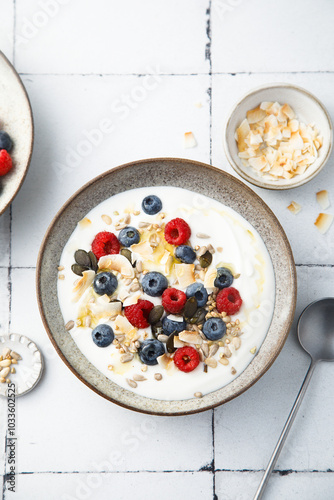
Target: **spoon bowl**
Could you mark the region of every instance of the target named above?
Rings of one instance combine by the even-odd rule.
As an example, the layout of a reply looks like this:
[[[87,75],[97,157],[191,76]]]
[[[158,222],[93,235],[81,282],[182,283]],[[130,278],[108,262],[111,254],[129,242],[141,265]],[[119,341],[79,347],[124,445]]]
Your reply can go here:
[[[304,350],[310,355],[314,362],[321,361],[334,361],[334,298],[325,298],[311,303],[303,312],[299,319],[297,329],[299,341]]]

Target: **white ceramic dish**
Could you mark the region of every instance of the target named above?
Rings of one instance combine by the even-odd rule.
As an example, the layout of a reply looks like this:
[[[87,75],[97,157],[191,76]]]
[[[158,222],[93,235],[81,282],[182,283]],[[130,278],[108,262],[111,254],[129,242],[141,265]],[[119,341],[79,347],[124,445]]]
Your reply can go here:
[[[232,110],[227,121],[224,134],[224,144],[225,152],[229,162],[236,172],[245,180],[259,187],[275,190],[291,189],[302,185],[314,178],[320,172],[327,162],[332,151],[333,139],[333,130],[331,121],[328,113],[322,103],[314,96],[305,89],[293,85],[282,83],[275,83],[253,89],[236,104]],[[259,176],[252,168],[243,166],[241,159],[238,156],[238,148],[235,138],[235,132],[237,128],[246,116],[246,112],[256,107],[263,101],[276,101],[282,104],[287,103],[293,108],[299,120],[307,124],[314,122],[316,127],[320,132],[323,137],[323,146],[319,149],[317,160],[306,170],[304,174],[297,176],[290,180],[282,180],[274,181],[265,180]]]
[[[31,108],[28,96],[21,80],[15,69],[1,51],[0,53],[0,128],[8,133],[14,142],[14,146],[11,154],[13,161],[13,167],[11,171],[0,179],[0,215],[6,210],[18,192],[25,178],[29,165],[32,153],[34,136],[33,120]]]

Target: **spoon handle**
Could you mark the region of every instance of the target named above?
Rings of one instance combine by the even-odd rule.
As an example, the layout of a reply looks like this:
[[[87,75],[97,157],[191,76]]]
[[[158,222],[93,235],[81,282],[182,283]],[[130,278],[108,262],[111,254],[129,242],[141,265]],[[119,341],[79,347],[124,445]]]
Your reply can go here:
[[[309,368],[289,415],[276,446],[268,464],[264,474],[253,500],[260,500],[263,494],[271,473],[275,465],[282,448],[302,401],[308,386],[316,364],[312,359],[312,361]]]

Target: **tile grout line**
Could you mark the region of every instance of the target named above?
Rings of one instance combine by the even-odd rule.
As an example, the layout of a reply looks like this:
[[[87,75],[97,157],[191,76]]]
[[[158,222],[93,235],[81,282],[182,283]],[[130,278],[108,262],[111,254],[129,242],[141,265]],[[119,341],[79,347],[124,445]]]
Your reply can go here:
[[[153,73],[83,73],[38,73],[40,72],[33,73],[19,72],[20,76],[64,76],[68,77],[75,76],[82,76],[84,77],[97,76],[101,77],[106,76],[133,76],[142,77],[151,75],[166,76],[205,76],[211,73],[209,72],[181,73],[163,73],[159,72]],[[297,75],[302,74],[334,74],[334,71],[315,71],[271,71],[267,72],[255,71],[256,72],[248,71],[224,72],[212,71],[212,76],[216,76],[223,75],[221,76],[254,75],[271,75],[275,74],[280,75],[289,75],[293,74]]]
[[[147,470],[107,470],[97,471],[101,474],[108,474],[112,475],[117,474],[140,474],[144,473],[157,474],[167,473],[165,474],[180,473],[192,474],[197,473],[211,473],[211,468],[191,469],[187,469],[183,470],[179,469],[159,470],[155,470],[151,469]],[[322,470],[315,469],[311,470],[305,469],[300,470],[290,469],[274,469],[272,473],[282,476],[286,476],[290,474],[326,474],[330,473],[334,474],[334,470],[330,469]],[[46,474],[96,474],[97,470],[67,471],[54,471],[28,471],[16,472],[15,476],[23,475]],[[265,469],[223,469],[217,468],[214,472],[241,473],[263,473]]]

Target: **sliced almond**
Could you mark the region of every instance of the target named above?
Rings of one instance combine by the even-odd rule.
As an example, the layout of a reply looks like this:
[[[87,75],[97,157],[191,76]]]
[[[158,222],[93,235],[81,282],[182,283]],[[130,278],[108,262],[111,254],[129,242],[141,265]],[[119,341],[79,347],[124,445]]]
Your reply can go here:
[[[333,222],[334,218],[334,216],[330,214],[320,213],[315,223],[314,223],[317,228],[320,232],[321,234],[325,234],[329,229]],[[1,363],[0,361],[0,365],[1,367]]]

